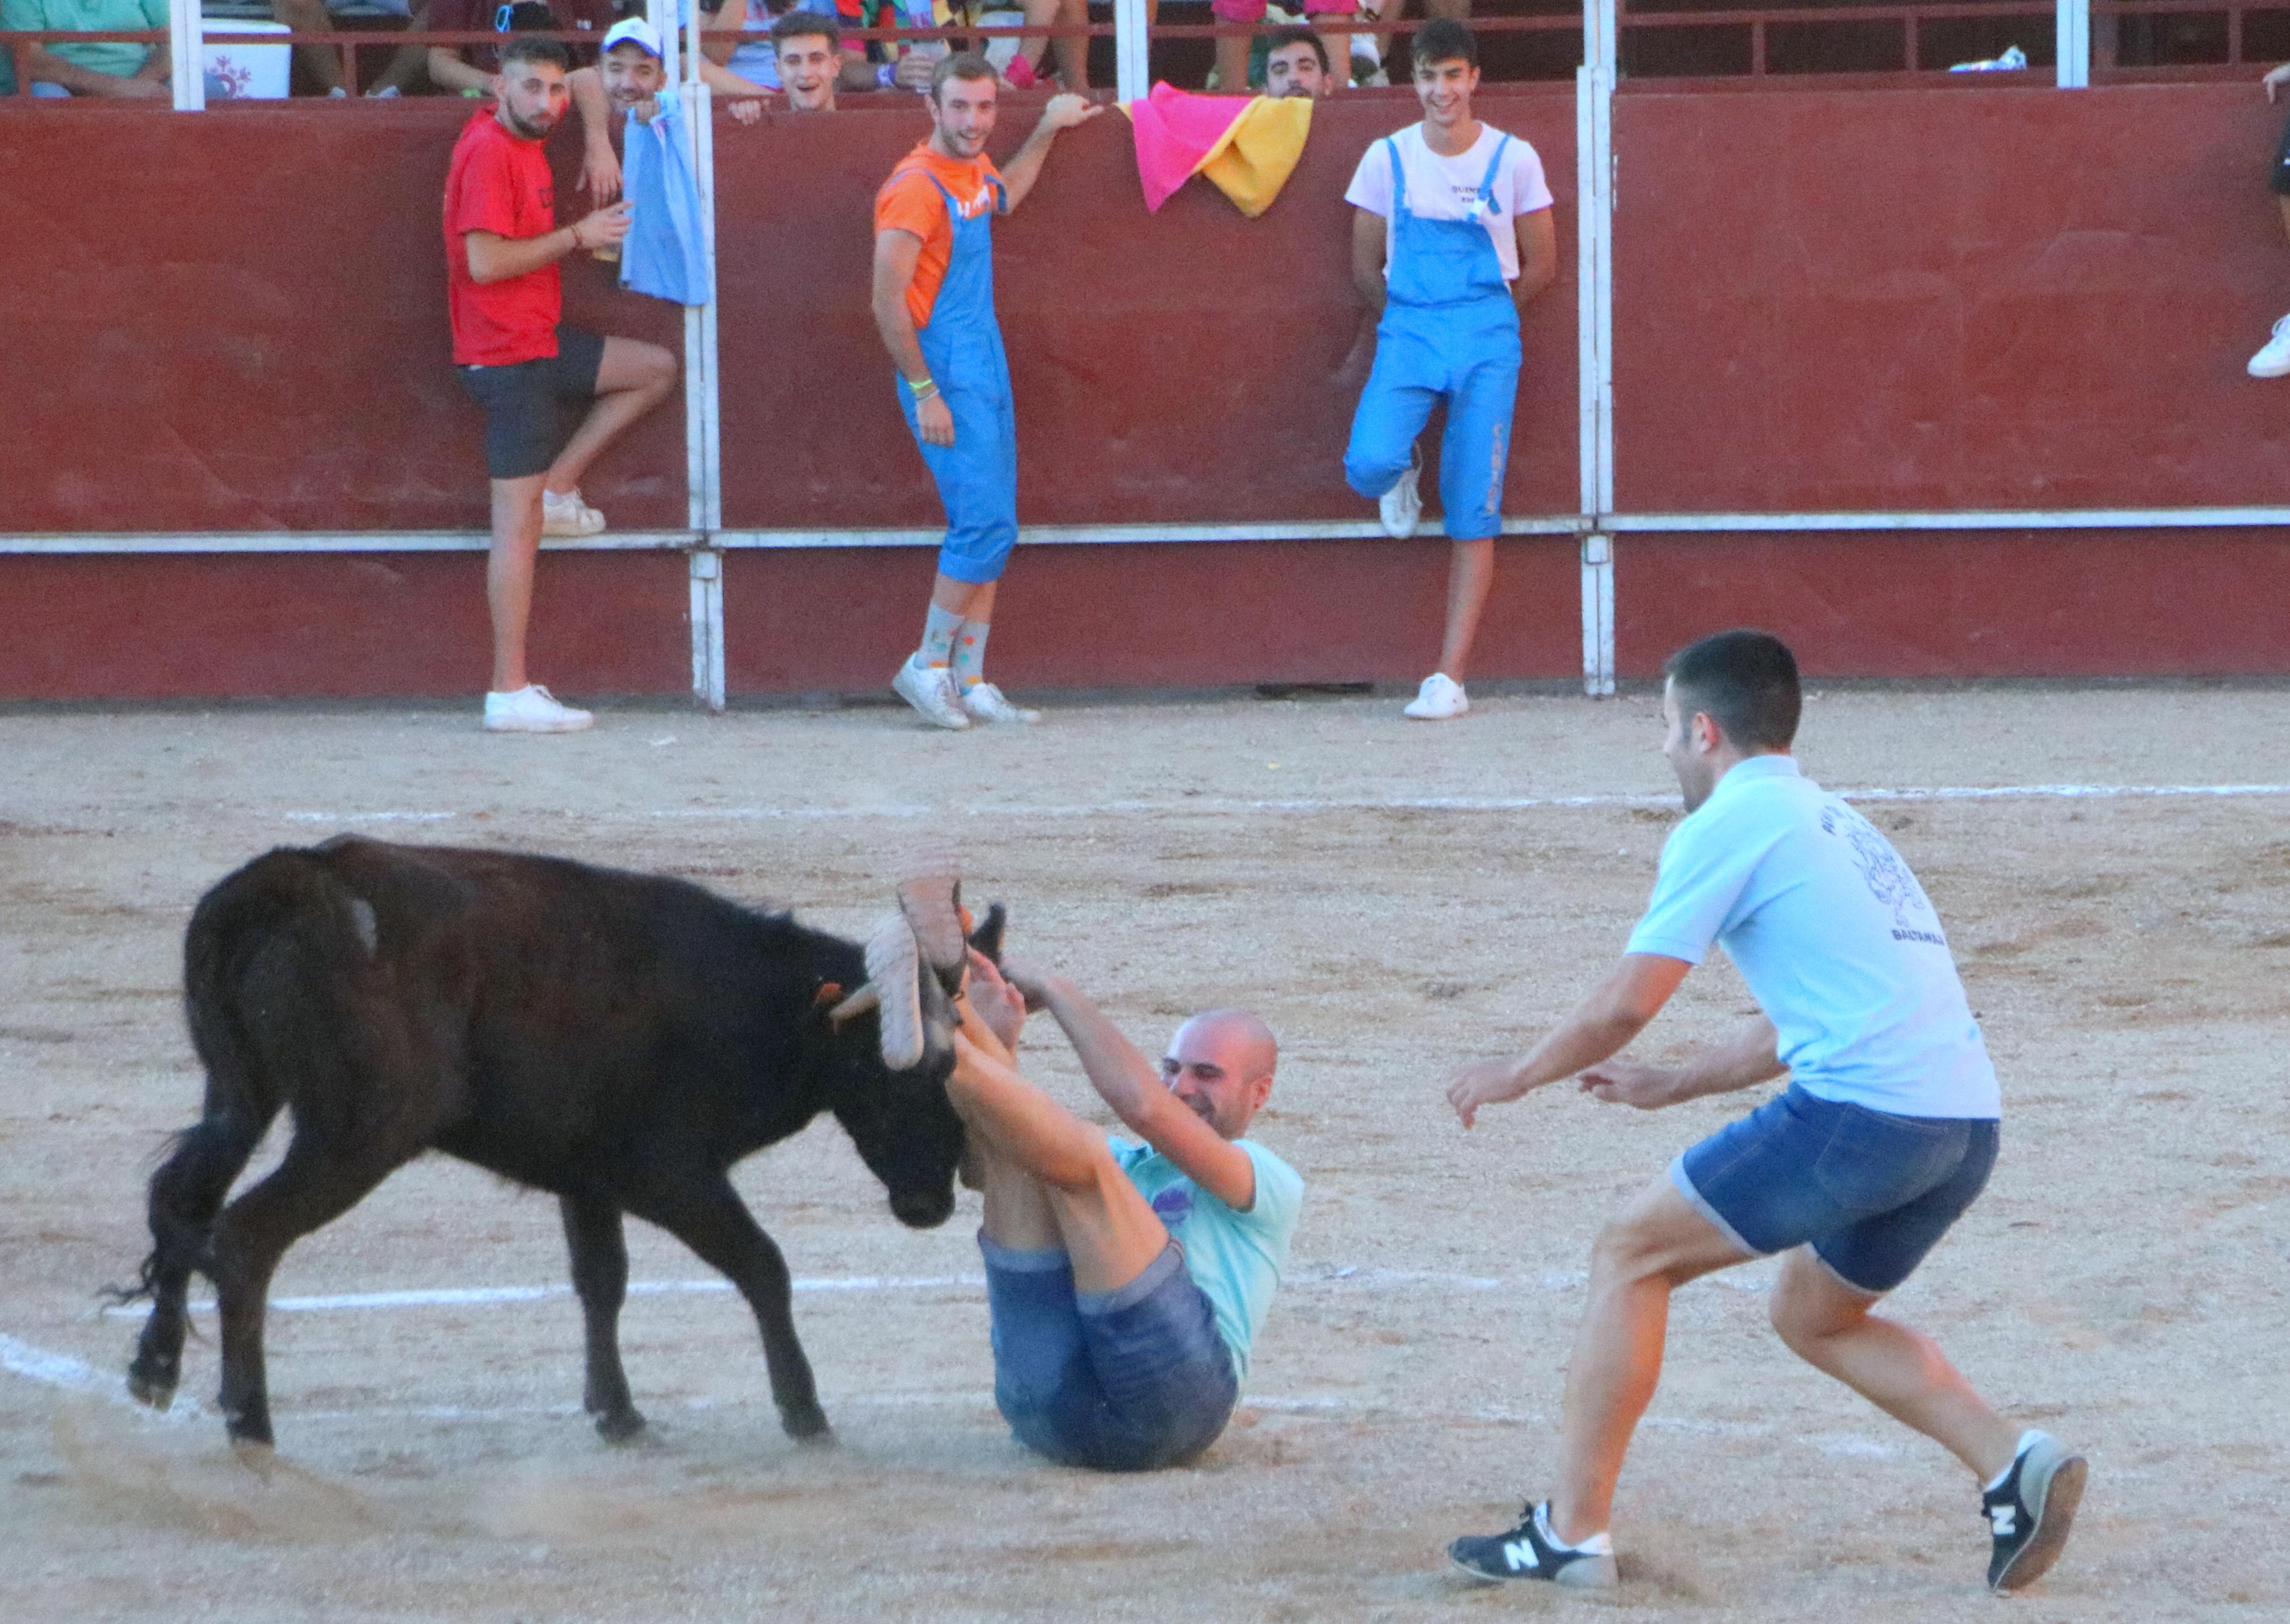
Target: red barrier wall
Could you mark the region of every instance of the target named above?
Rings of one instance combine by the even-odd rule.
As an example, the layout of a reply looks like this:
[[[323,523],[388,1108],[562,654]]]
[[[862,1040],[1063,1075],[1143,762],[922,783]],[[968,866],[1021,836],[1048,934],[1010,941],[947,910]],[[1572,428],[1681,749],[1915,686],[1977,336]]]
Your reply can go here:
[[[1351,212],[1341,195],[1367,143],[1421,116],[1412,92],[1360,94],[1318,105],[1304,157],[1269,212],[1249,221],[1205,180],[1191,181],[1154,215],[1144,209],[1127,120],[1112,112],[1061,138],[1031,197],[996,229],[997,302],[1010,353],[1021,444],[1021,520],[1027,524],[1373,517],[1344,484],[1341,464],[1351,412],[1372,358],[1373,326],[1348,281]],[[928,127],[917,108],[890,108],[824,120],[785,114],[716,131],[725,525],[729,528],[930,526],[944,522],[904,425],[869,306],[873,192]],[[1506,500],[1510,514],[1573,513],[1578,508],[1573,97],[1569,91],[1505,89],[1482,97],[1481,116],[1536,146],[1558,202],[1561,280],[1527,313],[1526,356]],[[1007,108],[991,150],[1006,158],[1034,124],[1033,103]]]
[[[1615,540],[1616,665],[1623,677],[1654,677],[1669,652],[1705,633],[1742,624],[1765,627],[1789,641],[1807,673],[1827,676],[2056,676],[2280,675],[2290,669],[2290,535],[2277,530],[2155,531],[1693,535],[1626,534]]]
[[[451,369],[440,214],[446,162],[469,104],[424,99],[350,109],[242,105],[190,116],[87,102],[0,110],[0,389],[9,428],[0,437],[0,532],[467,529],[488,524],[482,417]],[[598,464],[586,493],[623,529],[682,528],[687,520],[682,411],[671,402]],[[567,318],[682,348],[682,316],[672,306],[620,292],[586,256],[565,261]],[[559,139],[557,191],[570,207],[576,144]]]
[[[2290,300],[2290,251],[2264,180],[2283,114],[2241,83],[2113,87],[2068,92],[2034,87],[1769,93],[1625,93],[1616,100],[1615,392],[1618,506],[1624,511],[1804,511],[2276,504],[2290,500],[2290,398],[2245,376],[2244,363]]]
[[[997,679],[1016,687],[1199,686],[1245,682],[1417,681],[1436,664],[1444,609],[1447,547],[1443,541],[1377,540],[1027,546],[1020,550],[997,596],[992,661]],[[733,692],[868,691],[881,688],[919,637],[935,561],[925,549],[744,549],[726,555],[725,572],[726,671]],[[1488,677],[1567,677],[1581,671],[1578,557],[1573,539],[1520,538],[1498,542],[1498,573],[1483,622],[1473,670]]]

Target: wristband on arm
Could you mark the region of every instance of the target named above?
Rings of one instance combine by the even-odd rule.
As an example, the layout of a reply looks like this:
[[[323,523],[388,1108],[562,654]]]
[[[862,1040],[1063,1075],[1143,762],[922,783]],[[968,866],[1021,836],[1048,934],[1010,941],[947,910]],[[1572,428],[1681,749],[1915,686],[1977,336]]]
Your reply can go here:
[[[939,393],[938,387],[933,379],[926,376],[919,381],[907,380],[914,400],[917,404]]]

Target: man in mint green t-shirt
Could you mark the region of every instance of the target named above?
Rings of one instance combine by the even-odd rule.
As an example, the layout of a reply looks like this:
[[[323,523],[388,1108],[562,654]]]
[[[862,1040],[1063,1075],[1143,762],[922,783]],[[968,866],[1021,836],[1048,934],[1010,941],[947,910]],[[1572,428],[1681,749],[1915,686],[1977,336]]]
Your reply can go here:
[[[1282,1159],[1244,1135],[1271,1089],[1277,1045],[1263,1021],[1245,1010],[1213,1010],[1181,1026],[1157,1070],[1071,983],[1008,963],[1000,970],[974,955],[949,1096],[970,1132],[965,1178],[986,1194],[980,1240],[987,1268],[997,1404],[1021,1442],[1060,1462],[1123,1471],[1183,1463],[1221,1435],[1237,1397],[1252,1344],[1277,1288],[1301,1202],[1302,1180]],[[1095,1091],[1141,1143],[1105,1136],[1020,1075],[1012,1056],[1028,1005],[1048,1008],[1073,1045]]]
[[[36,94],[44,93],[164,99],[169,97],[169,53],[164,47],[125,42],[61,42],[29,48],[26,67]],[[0,28],[6,30],[133,31],[167,28],[171,16],[166,0],[0,0]],[[0,58],[0,77],[6,77],[5,58]]]

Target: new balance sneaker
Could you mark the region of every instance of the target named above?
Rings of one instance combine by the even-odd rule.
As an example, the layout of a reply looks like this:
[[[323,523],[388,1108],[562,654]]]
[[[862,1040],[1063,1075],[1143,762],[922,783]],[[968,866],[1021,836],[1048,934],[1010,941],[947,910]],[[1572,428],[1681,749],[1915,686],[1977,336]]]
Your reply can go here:
[[[1466,1574],[1481,1580],[1541,1580],[1571,1588],[1600,1588],[1613,1587],[1619,1581],[1610,1537],[1604,1532],[1574,1547],[1558,1540],[1549,1523],[1549,1501],[1524,1508],[1519,1525],[1498,1535],[1459,1537],[1447,1548],[1451,1562]]]
[[[1420,449],[1412,452],[1411,465],[1393,486],[1378,500],[1381,523],[1387,534],[1395,539],[1405,539],[1414,533],[1421,517],[1422,505],[1419,487],[1421,463]]]
[[[483,725],[485,731],[511,732],[558,733],[586,730],[593,725],[593,713],[563,705],[544,686],[535,684],[511,692],[488,692],[485,700]]]
[[[581,537],[599,533],[606,528],[606,520],[600,512],[588,506],[577,489],[560,494],[544,490],[542,499],[543,517],[542,534],[546,537]]]
[[[1028,724],[1037,723],[1042,717],[1038,710],[1019,706],[1008,700],[997,685],[989,682],[981,681],[961,689],[960,704],[972,721],[980,723]]]
[[[1435,673],[1422,681],[1417,698],[1404,708],[1403,714],[1409,718],[1436,720],[1457,718],[1468,713],[1469,706],[1464,688],[1443,673]]]
[[[2247,372],[2254,378],[2270,379],[2290,375],[2290,315],[2286,315],[2275,324],[2270,340],[2247,363]]]
[[[948,667],[918,664],[913,655],[897,671],[892,684],[895,692],[927,720],[940,727],[959,731],[971,726],[971,716],[964,710]]]
[[[1998,1484],[1982,1492],[1982,1510],[1989,1522],[1993,1541],[1988,1580],[1992,1592],[2014,1591],[2034,1581],[2054,1564],[2064,1546],[2085,1486],[2088,1468],[2085,1458],[2071,1453],[2047,1434],[2032,1430],[2023,1435],[2013,1464]]]

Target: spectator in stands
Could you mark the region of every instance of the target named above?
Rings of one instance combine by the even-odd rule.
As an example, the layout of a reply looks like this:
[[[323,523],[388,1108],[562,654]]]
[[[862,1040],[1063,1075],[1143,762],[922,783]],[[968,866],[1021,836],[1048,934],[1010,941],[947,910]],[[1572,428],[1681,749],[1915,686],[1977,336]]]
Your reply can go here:
[[[1296,97],[1317,99],[1329,95],[1336,83],[1330,68],[1327,50],[1318,32],[1308,27],[1290,26],[1274,30],[1268,37],[1264,72],[1264,93],[1276,98]]]
[[[2250,359],[2246,369],[2253,377],[2272,379],[2290,374],[2290,314],[2277,321],[2269,341]],[[2290,233],[2290,125],[2286,125],[2270,177],[2270,188],[2275,195],[2286,235]],[[2290,64],[2283,64],[2268,72],[2261,81],[2270,103],[2276,100],[2280,88],[2290,80]]]
[[[339,0],[271,0],[274,19],[298,33],[324,33],[336,30],[331,10],[343,3]],[[364,91],[368,97],[395,97],[416,86],[422,75],[426,54],[421,49],[408,44],[396,50],[382,76]],[[331,96],[346,97],[340,51],[329,44],[311,44],[297,47],[294,53],[304,71]],[[413,14],[412,0],[364,0],[371,8],[392,14],[412,26],[428,26]]]
[[[568,52],[555,41],[515,37],[501,49],[495,105],[475,113],[455,144],[445,185],[444,215],[453,357],[464,385],[487,413],[486,459],[491,479],[492,541],[487,582],[493,639],[492,676],[483,721],[489,731],[559,733],[590,726],[590,713],[565,707],[528,676],[525,660],[534,561],[540,537],[595,535],[606,521],[581,499],[579,479],[605,447],[665,398],[676,383],[677,362],[659,346],[562,327],[559,260],[574,251],[619,244],[629,232],[627,204],[601,205],[571,226],[556,225],[551,172],[542,145],[570,104]],[[559,440],[558,405],[585,404],[587,413],[569,440]]]
[[[836,111],[838,75],[844,58],[844,48],[837,20],[812,11],[792,11],[776,20],[770,31],[777,74],[790,112]]]
[[[1058,66],[1058,77],[1064,90],[1078,93],[1088,89],[1087,58],[1089,41],[1085,36],[1058,36],[1053,40],[1045,36],[1025,36],[1004,72],[1013,88],[1029,89],[1040,80],[1041,62],[1053,46]],[[1021,0],[1025,24],[1034,28],[1080,28],[1088,25],[1087,0]],[[1148,0],[1149,21],[1157,12],[1157,0]]]
[[[1246,35],[1219,36],[1214,41],[1216,87],[1225,94],[1247,93],[1252,39]],[[1357,19],[1357,0],[1301,0],[1302,11],[1346,43],[1338,48],[1349,52],[1349,36],[1339,26]],[[1211,11],[1217,23],[1261,23],[1267,15],[1267,0],[1212,0]],[[1319,54],[1319,66],[1325,77],[1328,53],[1325,46]],[[1283,35],[1293,31],[1284,28]]]
[[[616,20],[613,0],[429,0],[424,27],[437,33],[491,29],[500,35],[532,30],[594,32],[600,41]],[[430,81],[442,91],[493,93],[500,57],[495,46],[477,45],[467,47],[433,46],[427,52]],[[567,57],[576,68],[589,66],[594,52],[585,48]],[[303,4],[318,4],[320,0],[298,0]],[[296,3],[292,0],[274,0],[278,4]]]
[[[584,158],[579,186],[597,203],[607,202],[619,196],[621,180],[620,161],[613,145],[612,132],[630,109],[609,91],[601,58],[598,68],[578,68],[569,78],[573,106],[582,126]],[[661,44],[656,29],[643,17],[631,17],[606,30],[607,53],[617,45],[626,59],[621,75],[623,93],[631,90],[637,76],[665,81],[661,67]],[[725,98],[729,115],[741,124],[754,124],[763,115],[765,87],[723,67],[702,52],[698,73],[716,95]],[[624,30],[636,21],[645,24],[640,33]]]
[[[1477,122],[1470,106],[1479,79],[1475,38],[1462,23],[1434,19],[1413,36],[1413,74],[1424,119],[1368,147],[1345,195],[1354,207],[1353,279],[1379,316],[1374,364],[1356,412],[1344,470],[1352,490],[1378,500],[1384,529],[1396,539],[1412,535],[1421,514],[1417,440],[1436,404],[1447,406],[1441,454],[1441,494],[1451,550],[1446,619],[1439,666],[1404,712],[1413,719],[1453,719],[1469,710],[1461,680],[1490,584],[1521,357],[1518,308],[1552,283],[1557,268],[1551,197],[1538,155],[1527,143]]]
[[[779,68],[779,44],[773,32],[777,23],[789,16],[810,15],[854,28],[879,26],[863,17],[856,4],[844,9],[834,0],[726,0],[718,10],[704,13],[710,36],[703,51],[747,79],[773,90],[786,88]],[[917,90],[927,86],[930,63],[923,59],[906,68],[902,82],[898,67],[870,62],[866,42],[843,39],[838,28],[836,43],[838,68],[836,85],[842,90],[862,91],[901,81]],[[813,107],[804,110],[830,110]]]
[[[1030,136],[999,171],[985,152],[996,122],[998,76],[984,57],[963,52],[938,63],[928,102],[933,133],[901,161],[877,196],[872,298],[874,316],[895,368],[900,402],[949,518],[921,645],[893,676],[893,690],[935,725],[964,730],[977,723],[1032,723],[1038,715],[1013,704],[981,672],[997,581],[1016,539],[1017,451],[1009,372],[993,300],[991,225],[994,216],[1013,211],[1029,193],[1059,133],[1101,114],[1103,109],[1072,93],[1051,97]]]
[[[60,42],[29,46],[24,61],[31,95],[58,98],[78,96],[150,99],[170,99],[170,54],[166,48],[128,42]],[[118,31],[166,30],[170,14],[167,0],[0,0],[0,30]],[[12,79],[0,53],[0,75],[12,90]]]

